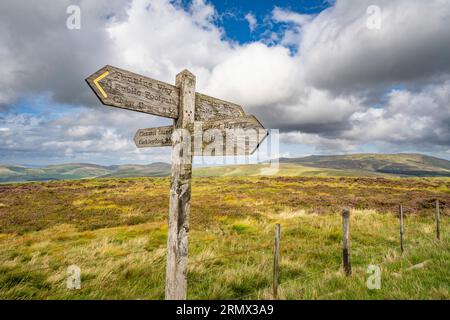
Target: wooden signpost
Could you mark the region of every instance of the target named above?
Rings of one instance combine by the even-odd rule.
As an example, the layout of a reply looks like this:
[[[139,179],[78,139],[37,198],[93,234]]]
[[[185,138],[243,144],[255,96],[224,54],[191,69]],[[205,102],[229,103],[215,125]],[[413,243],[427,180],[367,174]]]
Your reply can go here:
[[[105,66],[87,78],[86,81],[103,104],[110,106],[174,119],[174,125],[156,128],[142,129],[138,130],[134,138],[137,148],[172,146],[172,158],[170,190],[165,295],[166,299],[175,300],[186,299],[187,283],[188,243],[192,166],[192,156],[197,155],[251,155],[269,133],[254,116],[246,115],[239,105],[195,92],[196,77],[186,69],[177,75],[175,86],[111,66]]]

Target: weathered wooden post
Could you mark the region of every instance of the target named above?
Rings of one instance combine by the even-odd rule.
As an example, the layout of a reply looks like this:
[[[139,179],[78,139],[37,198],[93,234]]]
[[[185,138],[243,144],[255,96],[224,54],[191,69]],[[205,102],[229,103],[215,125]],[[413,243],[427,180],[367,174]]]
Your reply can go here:
[[[274,249],[274,257],[273,278],[273,298],[276,299],[278,298],[279,272],[279,247],[281,232],[280,227],[281,229],[280,224],[276,224],[275,228]]]
[[[179,89],[180,94],[179,117],[174,122],[175,130],[172,136],[172,157],[169,212],[166,276],[165,297],[169,300],[181,300],[186,299],[187,291],[188,238],[189,226],[189,216],[191,192],[192,160],[192,151],[190,138],[190,134],[186,134],[189,126],[194,123],[195,109],[195,84],[196,80],[194,75],[188,71],[184,70],[176,76],[176,85]]]
[[[436,199],[435,205],[436,205],[435,217],[436,221],[436,237],[439,241],[440,239],[440,215],[439,200]]]
[[[351,276],[352,272],[351,268],[350,253],[350,241],[349,237],[350,233],[350,224],[349,220],[350,214],[349,210],[345,209],[342,213],[343,223],[343,266],[346,276]]]
[[[403,242],[404,227],[403,220],[403,209],[402,205],[399,206],[399,210],[400,228],[400,245],[401,253],[403,254],[404,251]]]

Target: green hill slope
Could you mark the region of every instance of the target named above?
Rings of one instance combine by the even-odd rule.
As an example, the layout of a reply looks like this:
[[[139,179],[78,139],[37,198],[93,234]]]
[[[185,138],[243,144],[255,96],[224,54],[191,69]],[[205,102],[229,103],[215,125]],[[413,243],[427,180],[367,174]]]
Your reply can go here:
[[[318,156],[312,156],[300,158],[281,158],[280,163],[296,164],[308,167],[333,169],[342,170],[354,170],[364,172],[371,172],[385,174],[412,176],[450,176],[450,161],[420,154],[354,154],[350,155]]]
[[[108,173],[111,171],[106,167],[90,164],[61,164],[59,165],[52,165],[40,168],[28,168],[21,166],[0,166],[0,182],[12,182],[35,181],[62,180],[69,179],[79,179],[97,177]]]
[[[111,166],[111,172],[102,176],[102,178],[111,177],[147,177],[145,176],[155,177],[168,176],[170,173],[170,165],[166,163],[159,162],[146,165],[134,165],[130,164],[117,166]]]
[[[269,164],[237,165],[194,168],[194,176],[245,176],[268,175],[291,176],[382,176],[386,175],[405,176],[437,176],[450,177],[450,161],[420,154],[354,154],[352,155],[317,156],[311,156],[300,158],[280,158],[278,169],[270,168]],[[111,166],[103,166],[91,164],[81,163],[54,165],[40,168],[30,168],[14,165],[0,166],[0,183],[33,181],[79,179],[92,178],[137,177],[161,177],[170,175],[170,164],[159,162],[146,165],[137,165],[131,164]]]
[[[0,166],[0,182],[6,183],[7,182],[45,181],[54,180],[61,180],[112,177],[131,177],[154,176],[167,176],[170,172],[170,165],[165,163],[155,163],[147,165],[129,165],[107,166],[102,166],[93,164],[79,163],[68,164],[52,165],[40,168],[28,168],[21,166],[10,165],[6,166]]]
[[[267,164],[257,164],[241,165],[223,166],[196,168],[193,173],[194,176],[202,177],[217,176],[257,176],[262,175],[285,176],[326,177],[332,176],[336,177],[345,176],[382,176],[386,174],[373,172],[356,170],[341,170],[329,168],[318,168],[305,166],[293,163],[280,163],[278,167],[271,167]]]

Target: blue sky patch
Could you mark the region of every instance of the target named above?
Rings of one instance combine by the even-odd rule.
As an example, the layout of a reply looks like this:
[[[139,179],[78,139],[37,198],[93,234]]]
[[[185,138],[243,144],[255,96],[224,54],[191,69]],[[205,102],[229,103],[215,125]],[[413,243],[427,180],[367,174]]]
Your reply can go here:
[[[276,7],[303,14],[317,14],[331,6],[331,0],[285,0],[281,1],[255,0],[244,1],[242,0],[211,0],[206,3],[212,3],[216,10],[218,16],[215,22],[218,26],[224,29],[226,38],[242,44],[259,40],[264,39],[267,35],[268,30],[278,33],[284,29],[283,24],[274,22],[271,18],[272,11]],[[245,16],[250,13],[255,17],[257,23],[254,30],[250,30],[248,21]],[[187,10],[190,5],[192,0],[182,0],[180,4]]]

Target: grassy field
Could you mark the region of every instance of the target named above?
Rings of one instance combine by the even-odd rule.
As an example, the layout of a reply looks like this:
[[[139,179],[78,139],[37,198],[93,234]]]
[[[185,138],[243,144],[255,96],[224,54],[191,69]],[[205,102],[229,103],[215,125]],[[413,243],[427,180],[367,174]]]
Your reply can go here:
[[[377,177],[286,177],[194,177],[191,209],[190,260],[188,278],[188,299],[271,299],[273,237],[275,224],[280,222],[282,229],[280,271],[280,299],[450,299],[450,257],[448,211],[450,200],[450,179],[408,179]],[[162,299],[164,295],[165,247],[167,232],[166,220],[169,184],[169,178],[138,178],[134,179],[104,179],[0,185],[0,299]],[[351,207],[351,236],[353,276],[346,279],[341,269],[341,209]],[[367,268],[372,263],[382,268],[382,285],[380,290],[368,290],[366,286]],[[81,290],[66,289],[67,267],[74,264],[81,268],[82,277]],[[401,202],[405,209],[405,254],[399,253],[397,206]],[[434,201],[437,197],[442,203],[442,241],[435,241]]]

